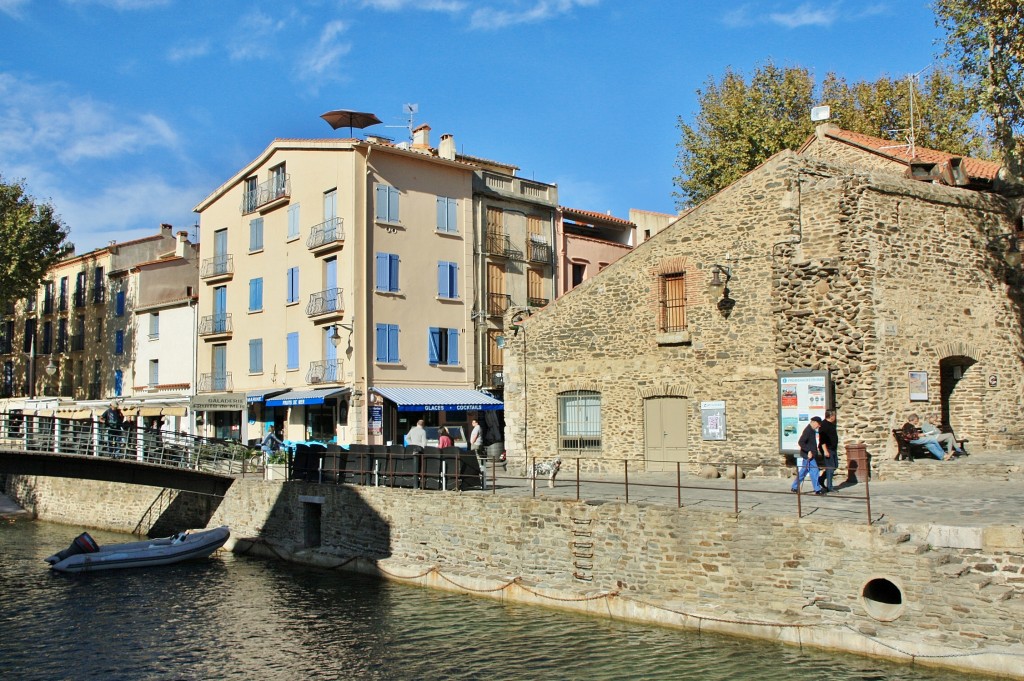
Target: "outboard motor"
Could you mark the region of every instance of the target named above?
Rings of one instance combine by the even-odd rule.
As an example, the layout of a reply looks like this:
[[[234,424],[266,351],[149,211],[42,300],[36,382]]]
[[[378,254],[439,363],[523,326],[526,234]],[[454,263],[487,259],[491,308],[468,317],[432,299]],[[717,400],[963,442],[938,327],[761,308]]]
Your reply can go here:
[[[45,562],[54,565],[73,555],[98,552],[100,547],[88,533],[83,533],[76,537],[69,547],[47,558]]]

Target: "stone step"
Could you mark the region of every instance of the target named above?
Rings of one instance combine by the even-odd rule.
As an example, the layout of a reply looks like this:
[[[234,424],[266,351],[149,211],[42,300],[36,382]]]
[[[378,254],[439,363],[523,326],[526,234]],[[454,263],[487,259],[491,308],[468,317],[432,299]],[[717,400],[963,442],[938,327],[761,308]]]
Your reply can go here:
[[[1024,481],[1024,452],[980,452],[968,456],[958,457],[952,461],[940,461],[928,458],[920,458],[913,461],[897,461],[889,459],[873,459],[871,463],[872,481],[951,480]]]

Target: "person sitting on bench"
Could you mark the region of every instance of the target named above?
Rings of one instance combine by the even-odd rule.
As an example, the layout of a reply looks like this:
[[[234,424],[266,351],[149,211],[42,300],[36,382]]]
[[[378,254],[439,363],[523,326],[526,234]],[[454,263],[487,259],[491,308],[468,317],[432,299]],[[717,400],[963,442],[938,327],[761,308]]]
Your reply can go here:
[[[941,445],[945,445],[946,453],[947,458],[951,458],[955,455],[960,455],[964,453],[962,448],[957,445],[954,435],[951,433],[944,433],[932,422],[937,422],[940,420],[935,416],[926,419],[921,422],[921,430],[924,437],[928,438],[932,438]]]
[[[919,416],[915,413],[910,413],[907,418],[907,422],[902,426],[902,431],[910,445],[922,445],[936,458],[941,461],[944,457],[944,451],[936,439],[924,436],[921,429]]]

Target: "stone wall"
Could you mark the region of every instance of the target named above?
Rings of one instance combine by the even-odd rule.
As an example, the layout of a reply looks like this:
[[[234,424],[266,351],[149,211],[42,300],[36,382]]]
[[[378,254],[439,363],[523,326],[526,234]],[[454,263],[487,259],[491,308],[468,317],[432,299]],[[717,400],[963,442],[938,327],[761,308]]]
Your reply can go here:
[[[961,531],[937,532],[935,527],[901,528],[613,503],[593,504],[570,501],[325,485],[238,480],[217,507],[210,525],[231,525],[234,551],[263,550],[267,555],[394,576],[406,574],[425,584],[612,616],[788,641],[968,669],[994,671],[1023,678],[1019,663],[1024,635],[1024,534],[1019,527],[988,528],[965,539]],[[143,509],[153,496],[151,489],[111,483],[19,477],[10,488],[12,495],[47,520],[126,530],[139,523],[126,509]],[[310,541],[310,511],[318,518],[319,544]]]
[[[901,426],[908,412],[939,413],[976,448],[1001,449],[1024,444],[1024,317],[1021,294],[992,244],[994,236],[1011,231],[1013,207],[996,196],[841,167],[783,152],[694,210],[589,281],[526,320],[519,335],[509,334],[505,355],[506,447],[514,464],[530,458],[583,457],[583,468],[613,465],[598,458],[645,461],[645,399],[671,396],[686,400],[679,417],[686,420],[685,460],[691,463],[739,460],[747,469],[779,468],[776,372],[796,369],[829,370],[834,380],[841,442],[864,441],[872,455],[890,456],[896,451],[889,429]],[[558,395],[577,389],[601,393],[601,448],[573,452],[558,447]],[[659,276],[670,271],[686,273],[686,331],[671,335],[659,332]],[[723,442],[701,440],[699,402],[725,400],[729,438]],[[727,316],[709,296],[707,286],[714,263],[730,268],[729,297],[735,304]],[[910,402],[908,371],[928,371],[929,401]]]

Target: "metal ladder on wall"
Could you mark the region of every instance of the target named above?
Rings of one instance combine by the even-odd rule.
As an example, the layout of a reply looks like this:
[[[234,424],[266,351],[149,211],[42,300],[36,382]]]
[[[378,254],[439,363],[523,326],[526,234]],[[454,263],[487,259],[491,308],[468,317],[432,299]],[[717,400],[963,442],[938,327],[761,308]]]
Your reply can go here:
[[[573,525],[572,531],[573,535],[570,546],[573,557],[574,570],[573,575],[574,579],[588,582],[593,581],[593,568],[594,544],[592,526],[592,519],[571,517]]]

